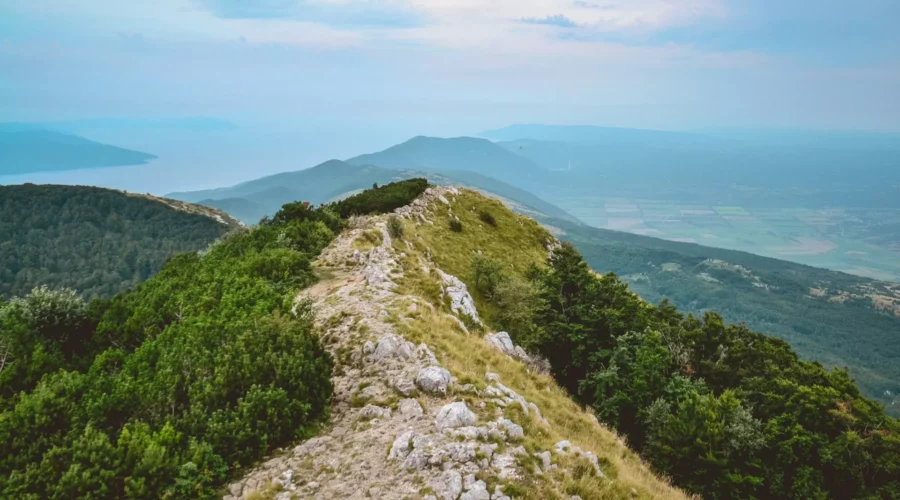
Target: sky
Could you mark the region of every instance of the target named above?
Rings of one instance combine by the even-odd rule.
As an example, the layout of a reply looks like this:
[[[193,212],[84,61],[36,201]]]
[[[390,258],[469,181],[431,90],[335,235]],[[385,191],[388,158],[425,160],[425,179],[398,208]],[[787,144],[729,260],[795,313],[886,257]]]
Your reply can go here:
[[[359,136],[462,135],[519,122],[598,125],[686,130],[708,127],[761,127],[900,131],[900,3],[896,0],[395,0],[77,0],[1,0],[0,5],[0,121],[58,121],[109,118],[215,117],[239,123],[293,125],[314,136],[346,132]]]

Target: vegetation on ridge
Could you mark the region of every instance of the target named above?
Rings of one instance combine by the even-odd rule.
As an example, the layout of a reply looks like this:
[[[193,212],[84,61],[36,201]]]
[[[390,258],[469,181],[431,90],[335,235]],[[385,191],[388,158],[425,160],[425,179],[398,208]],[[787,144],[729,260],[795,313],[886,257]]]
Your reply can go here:
[[[257,461],[273,449],[308,436],[327,413],[330,402],[332,361],[313,331],[311,312],[306,304],[293,302],[297,291],[315,281],[310,263],[346,224],[331,206],[315,208],[303,202],[288,205],[253,230],[230,234],[204,252],[182,254],[170,259],[159,273],[131,291],[87,304],[75,292],[42,287],[0,306],[0,498],[213,498],[230,474]],[[411,202],[420,180],[406,184],[386,186],[367,195],[373,211],[384,209],[384,203]]]
[[[459,235],[436,231],[450,216],[436,203],[434,224],[417,227],[438,266],[466,281],[487,324],[508,330],[516,342],[549,359],[554,377],[580,403],[592,409],[602,421],[618,429],[658,472],[671,476],[675,484],[709,498],[894,498],[900,495],[900,423],[884,414],[883,407],[863,396],[846,372],[799,360],[786,342],[752,331],[741,325],[727,325],[713,312],[701,317],[685,316],[665,301],[656,307],[642,300],[612,273],[598,277],[571,246],[565,245],[548,261],[542,247],[528,241],[542,241],[538,233],[521,232],[521,238],[512,241],[504,234],[527,227],[496,213],[497,228],[475,222],[477,210],[494,202],[464,192],[452,209],[468,229]]]

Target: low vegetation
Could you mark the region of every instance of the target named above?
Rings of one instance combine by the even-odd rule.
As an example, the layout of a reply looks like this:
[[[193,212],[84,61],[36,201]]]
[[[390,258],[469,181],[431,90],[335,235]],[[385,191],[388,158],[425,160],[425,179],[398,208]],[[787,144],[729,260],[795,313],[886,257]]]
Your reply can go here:
[[[294,302],[295,293],[316,280],[310,263],[346,224],[334,206],[314,208],[307,203],[291,203],[252,230],[228,235],[201,253],[184,253],[169,260],[159,273],[133,290],[87,304],[75,291],[42,287],[0,305],[0,498],[214,498],[229,476],[261,459],[271,450],[309,436],[327,414],[332,393],[332,360],[313,332],[312,314],[306,304]],[[353,214],[379,211],[394,203],[407,204],[421,192],[422,181],[389,185],[370,192],[350,204]]]
[[[592,409],[601,420],[619,431],[657,471],[672,478],[676,485],[710,498],[892,498],[900,495],[900,423],[885,415],[883,407],[863,396],[845,370],[828,371],[818,364],[802,361],[784,341],[729,324],[712,311],[700,317],[684,315],[666,301],[654,307],[634,294],[614,274],[596,275],[572,246],[564,245],[547,260],[539,227],[532,236],[519,225],[520,237],[503,249],[504,236],[491,240],[505,223],[478,232],[474,228],[459,237],[438,234],[425,224],[418,228],[437,265],[467,281],[488,324],[508,329],[513,339],[549,360],[553,376],[578,403]],[[488,201],[465,200],[452,207],[462,218]]]
[[[427,179],[415,178],[406,180],[395,182],[351,196],[332,205],[335,211],[345,218],[355,215],[364,215],[376,213],[387,213],[406,205],[423,193],[428,186]]]

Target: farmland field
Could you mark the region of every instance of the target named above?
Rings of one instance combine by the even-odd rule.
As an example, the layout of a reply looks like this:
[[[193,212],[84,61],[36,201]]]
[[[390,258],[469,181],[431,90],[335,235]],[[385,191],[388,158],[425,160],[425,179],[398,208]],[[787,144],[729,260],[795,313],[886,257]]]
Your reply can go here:
[[[659,200],[594,196],[562,196],[551,201],[593,227],[616,230],[671,240],[738,250],[883,280],[900,281],[900,244],[879,236],[884,225],[900,225],[900,209],[861,209],[764,208],[683,204]]]

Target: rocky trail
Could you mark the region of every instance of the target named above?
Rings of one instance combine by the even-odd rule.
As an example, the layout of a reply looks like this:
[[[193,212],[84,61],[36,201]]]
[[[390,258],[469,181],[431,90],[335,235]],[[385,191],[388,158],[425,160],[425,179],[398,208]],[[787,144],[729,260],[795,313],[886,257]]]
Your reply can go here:
[[[386,216],[359,218],[324,251],[317,263],[324,279],[298,296],[298,302],[311,302],[323,341],[335,359],[333,410],[328,426],[316,436],[258,466],[228,488],[227,500],[245,499],[336,498],[507,500],[504,485],[513,485],[526,475],[540,474],[557,467],[558,456],[578,457],[594,468],[597,477],[604,477],[596,456],[562,440],[550,449],[527,451],[521,444],[526,430],[505,416],[511,407],[546,426],[539,407],[502,383],[498,375],[486,371],[482,390],[470,383],[462,385],[454,374],[445,369],[429,345],[412,343],[400,335],[396,323],[421,308],[437,307],[421,297],[400,293],[398,283],[404,276],[399,260],[408,256],[397,250],[386,228]],[[438,269],[441,291],[454,314],[478,323],[477,311],[464,283]],[[412,205],[396,211],[401,217],[419,224],[428,224],[428,205],[435,200],[445,201],[458,192],[453,188],[431,188]],[[488,344],[525,364],[533,361],[503,333],[485,335]],[[361,250],[359,241],[380,236],[380,242]],[[418,264],[427,271],[432,264],[426,260]],[[482,478],[493,477],[492,490]],[[466,328],[460,318],[454,317],[462,330]]]

